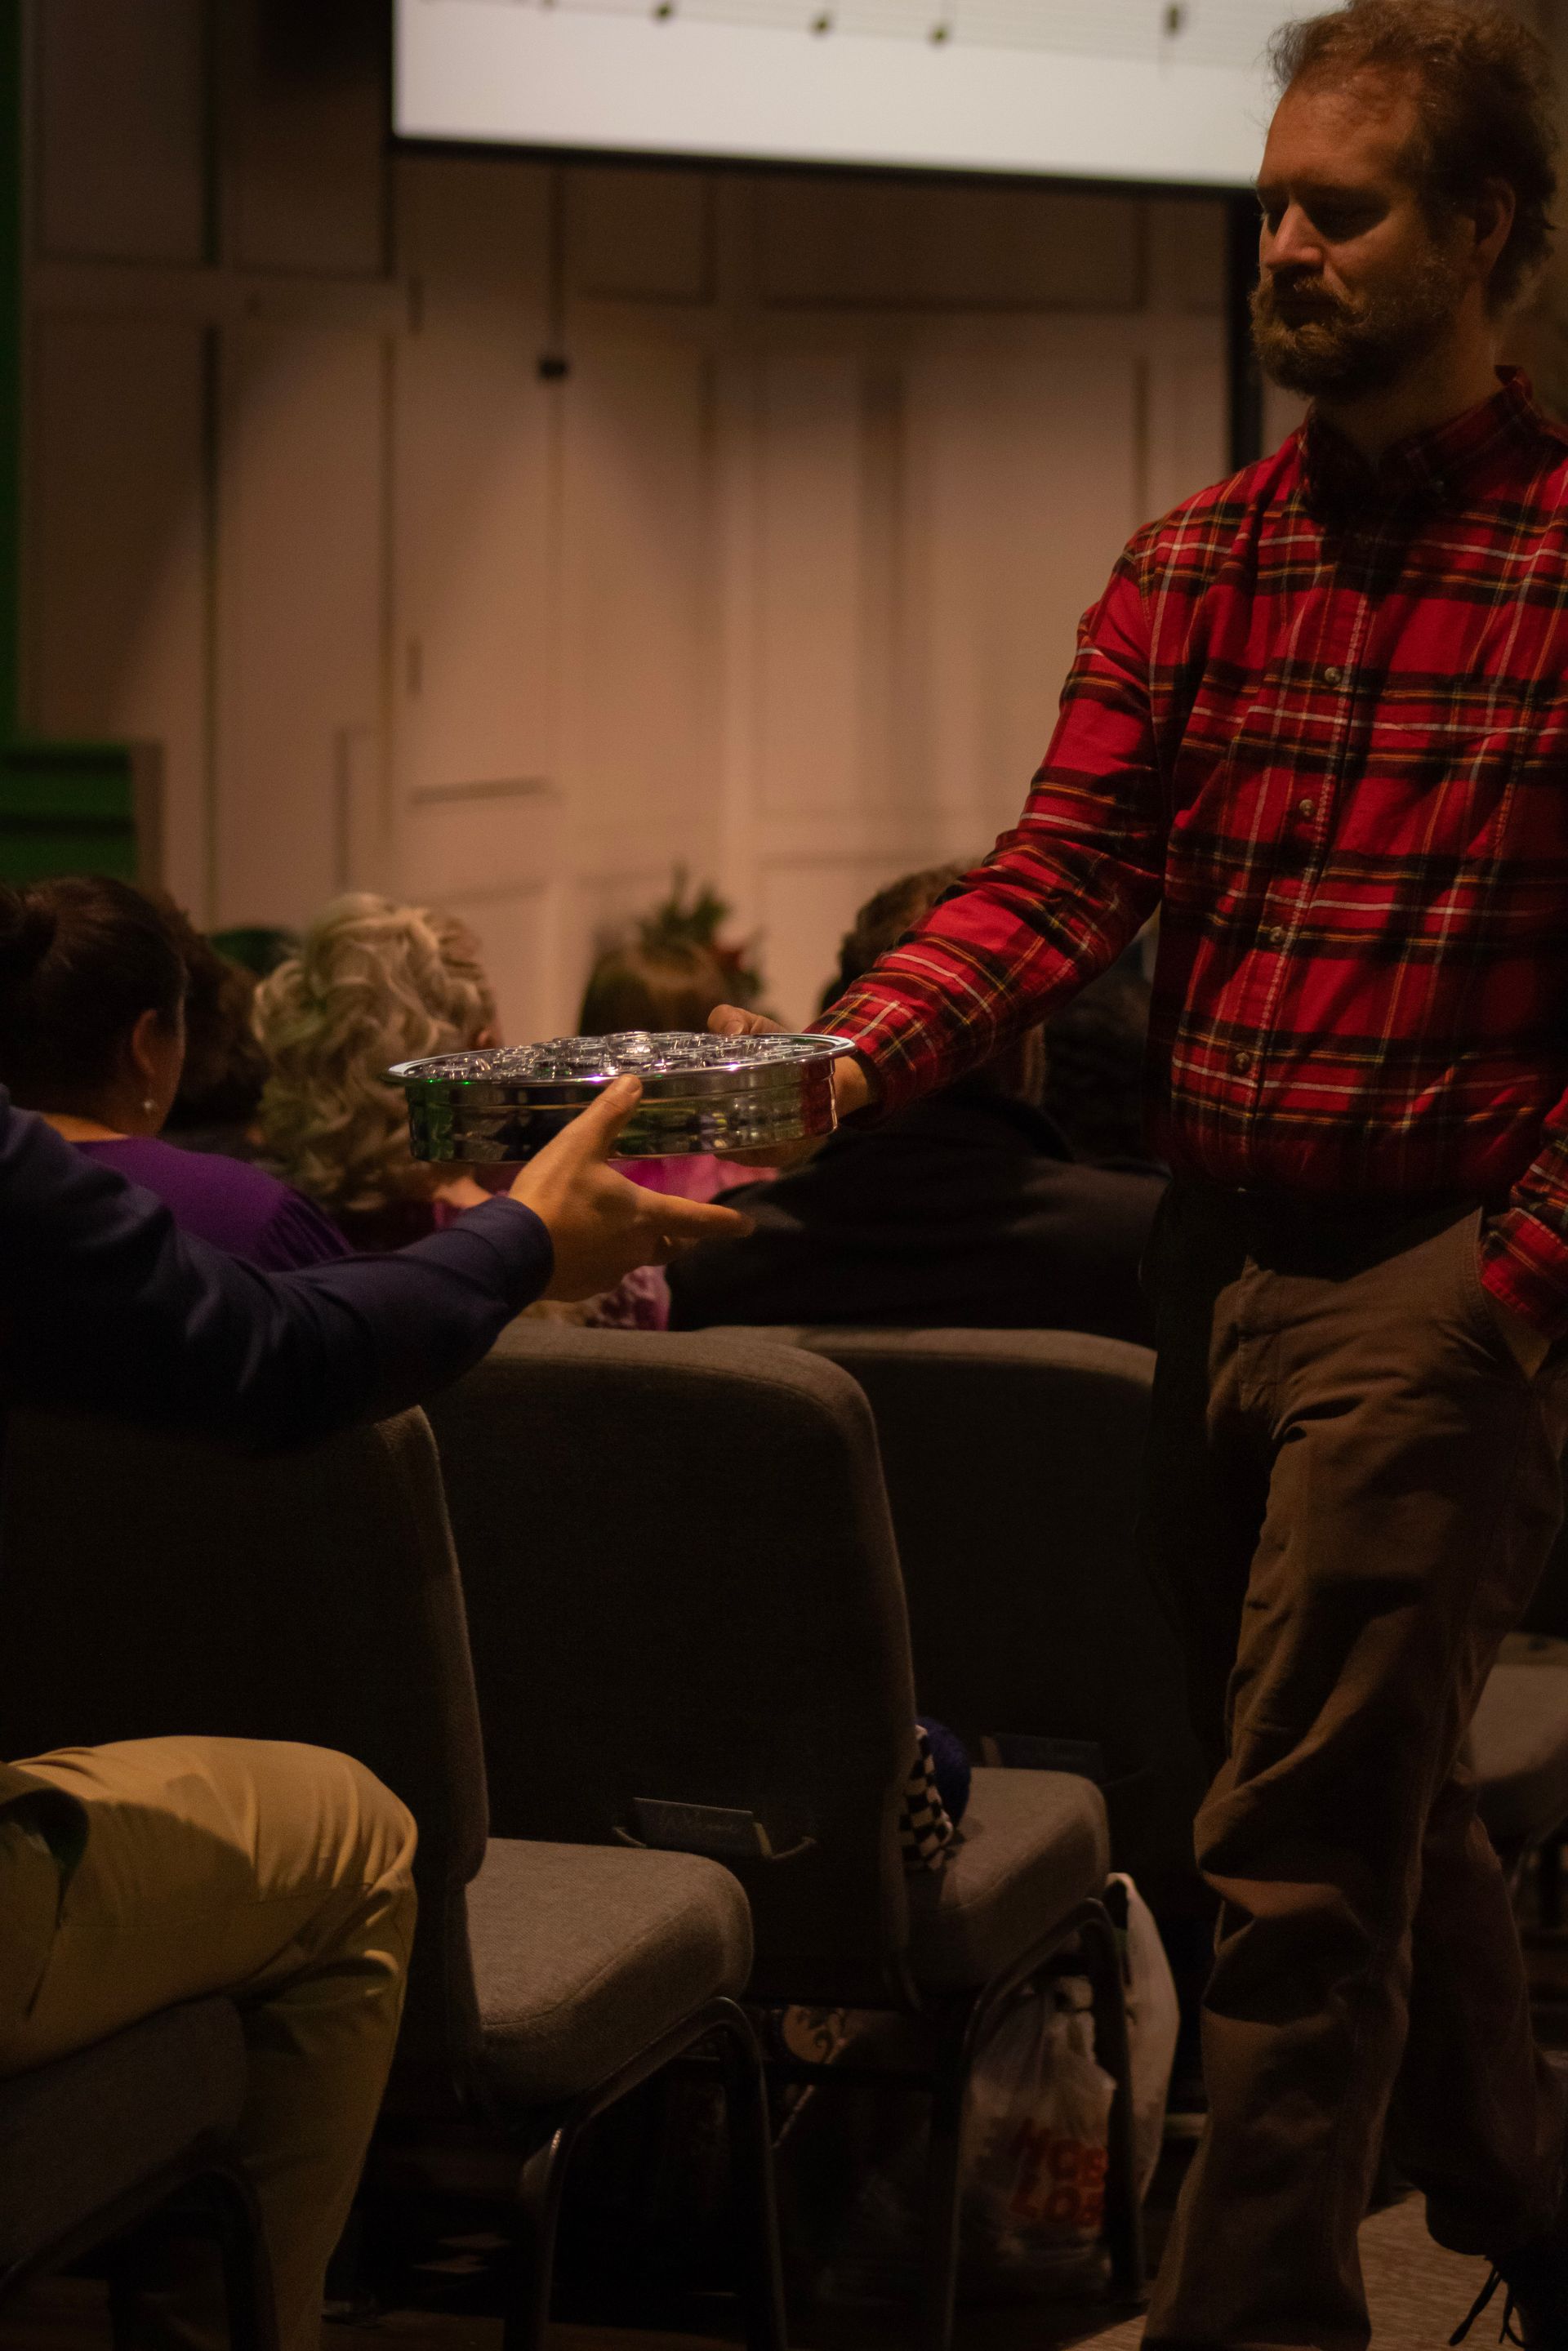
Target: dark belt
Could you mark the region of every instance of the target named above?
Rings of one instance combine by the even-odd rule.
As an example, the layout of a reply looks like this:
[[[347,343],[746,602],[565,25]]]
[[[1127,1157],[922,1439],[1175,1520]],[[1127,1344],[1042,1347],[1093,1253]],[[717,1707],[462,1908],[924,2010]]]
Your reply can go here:
[[[1225,1186],[1206,1177],[1177,1176],[1176,1188],[1191,1193],[1206,1213],[1249,1235],[1287,1245],[1358,1248],[1402,1237],[1413,1244],[1481,1209],[1490,1212],[1506,1205],[1506,1196],[1489,1201],[1475,1190],[1458,1189],[1389,1195],[1316,1195],[1264,1186]]]

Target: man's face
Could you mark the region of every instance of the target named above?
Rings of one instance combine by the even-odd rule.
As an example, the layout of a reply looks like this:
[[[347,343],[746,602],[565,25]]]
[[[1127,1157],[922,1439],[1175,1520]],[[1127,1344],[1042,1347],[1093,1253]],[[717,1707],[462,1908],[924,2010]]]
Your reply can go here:
[[[1408,172],[1418,126],[1413,99],[1404,83],[1365,74],[1342,88],[1309,84],[1284,94],[1270,127],[1258,183],[1261,210],[1260,278],[1252,301],[1252,334],[1260,365],[1275,381],[1293,392],[1345,402],[1387,387],[1429,353],[1453,324],[1472,280],[1459,224],[1445,234],[1432,224]]]

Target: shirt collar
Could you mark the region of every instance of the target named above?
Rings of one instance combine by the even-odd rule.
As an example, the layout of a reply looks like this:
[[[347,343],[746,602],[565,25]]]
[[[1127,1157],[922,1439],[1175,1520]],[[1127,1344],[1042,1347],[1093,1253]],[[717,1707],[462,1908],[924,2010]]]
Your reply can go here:
[[[1536,439],[1547,429],[1522,370],[1500,368],[1500,389],[1489,399],[1440,425],[1393,443],[1373,465],[1342,434],[1312,413],[1301,431],[1300,448],[1309,496],[1313,506],[1343,512],[1346,507],[1462,504],[1497,456]]]

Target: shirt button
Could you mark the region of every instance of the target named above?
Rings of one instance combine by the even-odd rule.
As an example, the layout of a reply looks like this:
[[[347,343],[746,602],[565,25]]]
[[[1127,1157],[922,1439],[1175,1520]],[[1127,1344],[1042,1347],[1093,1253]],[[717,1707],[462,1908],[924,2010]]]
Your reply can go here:
[[[1271,926],[1267,933],[1268,944],[1277,946],[1282,944],[1286,936],[1285,925],[1277,924]]]
[[[1343,673],[1340,665],[1329,665],[1323,673],[1325,682],[1332,685],[1337,685],[1342,680]]]
[[[1237,1071],[1244,1073],[1251,1068],[1253,1057],[1250,1051],[1243,1050],[1236,1052],[1234,1056],[1234,1065]]]
[[[1316,802],[1309,798],[1304,798],[1298,802],[1298,811],[1302,818],[1310,820],[1316,814]]]

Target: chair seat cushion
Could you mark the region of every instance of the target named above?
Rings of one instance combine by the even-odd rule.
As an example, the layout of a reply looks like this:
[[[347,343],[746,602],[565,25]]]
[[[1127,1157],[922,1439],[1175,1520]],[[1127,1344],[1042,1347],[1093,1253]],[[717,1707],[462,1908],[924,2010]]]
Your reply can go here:
[[[183,2159],[205,2136],[226,2141],[237,2126],[246,2085],[246,2053],[237,2013],[228,2001],[215,1997],[163,2011],[81,2051],[0,2082],[0,2272],[29,2264],[89,2222],[95,2214]]]
[[[1568,1818],[1568,1642],[1522,1634],[1508,1638],[1485,1687],[1470,1731],[1470,1757],[1477,1785],[1478,1810],[1495,1844],[1512,1846],[1542,1840]]]
[[[940,1873],[924,1874],[909,1882],[910,1971],[923,1991],[973,1991],[1015,1962],[1030,1946],[1045,1939],[1082,1900],[1101,1894],[1111,1865],[1106,1812],[1100,1791],[1089,1780],[1065,1773],[977,1767],[975,1771],[960,1843]]]
[[[739,1881],[716,1862],[692,1855],[492,1838],[482,1870],[467,1889],[467,1907],[484,2053],[491,2087],[508,2103],[530,2106],[568,2099],[597,2087],[714,1996],[741,1992],[751,1970],[750,1911]]]

